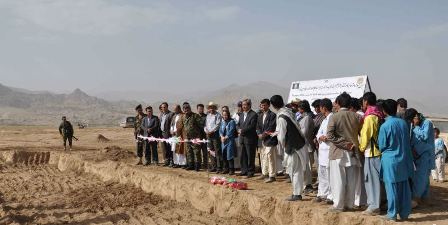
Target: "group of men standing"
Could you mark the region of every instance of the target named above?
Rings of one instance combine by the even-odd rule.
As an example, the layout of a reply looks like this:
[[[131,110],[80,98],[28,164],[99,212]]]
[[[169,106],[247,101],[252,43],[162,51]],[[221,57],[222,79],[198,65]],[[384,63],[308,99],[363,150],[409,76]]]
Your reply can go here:
[[[186,102],[182,105],[182,112],[171,112],[168,108],[168,104],[163,102],[160,106],[160,115],[157,117],[153,115],[152,107],[147,107],[144,112],[142,105],[136,107],[135,129],[134,136],[137,141],[137,147],[138,165],[158,164],[157,147],[157,142],[151,142],[139,140],[138,135],[168,138],[175,136],[184,139],[207,139],[209,143],[199,145],[186,142],[178,145],[185,151],[171,151],[173,145],[164,141],[161,145],[164,157],[164,166],[175,167],[183,167],[188,170],[194,170],[207,169],[211,172],[224,173],[230,173],[233,168],[226,168],[228,156],[224,157],[222,149],[227,137],[221,136],[226,129],[223,125],[224,119],[221,114],[225,111],[229,114],[229,108],[225,105],[219,113],[218,106],[211,101],[207,106],[207,113],[204,113],[204,105],[197,104],[197,113],[192,112],[190,104]],[[237,175],[249,178],[254,177],[255,171],[256,152],[259,139],[261,143],[261,154],[263,178],[268,183],[274,182],[276,174],[280,170],[276,164],[280,161],[277,149],[278,141],[276,137],[271,136],[276,130],[276,114],[270,110],[270,102],[267,98],[260,103],[261,108],[258,113],[252,110],[252,101],[247,99],[238,103],[238,110],[230,119],[236,124],[235,135],[229,135],[232,142],[236,140],[239,150],[233,149],[231,151],[239,154],[241,172]],[[177,152],[187,156],[186,166],[179,163],[172,154]],[[175,109],[180,106],[175,105]],[[145,156],[145,162],[142,161]]]
[[[136,108],[137,114],[134,127],[135,129],[134,135],[137,142],[137,152],[138,160],[137,165],[148,165],[152,164],[159,165],[158,155],[157,142],[153,141],[144,141],[139,139],[138,136],[141,135],[147,137],[158,137],[169,138],[173,136],[177,136],[187,139],[191,139],[202,138],[203,134],[203,125],[204,125],[201,114],[191,112],[191,107],[188,103],[184,103],[182,107],[182,116],[176,118],[178,114],[181,114],[177,108],[175,113],[168,110],[168,103],[164,103],[159,107],[160,113],[159,117],[153,115],[153,110],[151,106],[145,108],[146,115],[143,111],[143,107],[139,104]],[[186,155],[186,160],[188,163],[186,169],[200,171],[202,160],[201,146],[196,145],[188,142],[182,143],[181,148],[175,149],[172,152],[172,145],[166,142],[162,142],[162,147],[165,159],[164,166],[174,166],[175,155],[179,154]],[[143,164],[143,151],[145,149],[145,161]],[[172,130],[173,122],[176,129],[175,131]],[[183,161],[185,160],[179,159],[175,158],[179,161]]]
[[[363,214],[368,215],[379,215],[382,204],[387,205],[387,220],[408,219],[411,209],[421,204],[428,198],[430,173],[435,167],[435,153],[440,152],[439,148],[435,149],[435,143],[441,143],[434,135],[438,130],[434,130],[432,122],[424,117],[414,109],[407,109],[407,102],[403,99],[399,99],[400,105],[396,101],[391,99],[378,101],[374,93],[368,92],[360,99],[351,98],[347,93],[340,94],[333,103],[328,99],[319,100],[320,112],[325,116],[316,135],[319,156],[318,177],[319,186],[318,195],[314,202],[324,202],[332,205],[329,210],[336,213],[354,209],[358,207],[367,206]],[[291,177],[293,185],[293,194],[289,200],[293,201],[302,199],[301,193],[306,184],[304,177],[307,173],[308,159],[310,155],[306,155],[307,131],[299,118],[298,123],[294,119],[294,107],[285,108],[280,96],[274,96],[271,101],[279,115],[277,122],[278,141],[285,147],[287,171]],[[299,133],[303,140],[289,138],[292,132],[294,137]],[[305,105],[302,100],[298,107],[301,114]],[[403,111],[401,117],[397,117],[397,112]]]
[[[168,103],[161,103],[159,117],[154,116],[151,107],[147,107],[144,115],[142,105],[136,106],[135,139],[138,135],[168,138],[175,136],[187,139],[206,138],[209,143],[201,145],[190,143],[183,143],[183,151],[171,151],[172,147],[167,141],[162,143],[165,161],[163,166],[182,167],[189,170],[207,169],[212,172],[234,174],[228,167],[228,154],[224,154],[224,143],[236,138],[240,148],[239,153],[241,171],[238,175],[250,178],[255,176],[256,151],[260,140],[261,178],[267,183],[275,182],[278,173],[284,171],[292,185],[292,194],[287,201],[302,201],[302,194],[312,192],[312,165],[317,159],[318,177],[318,194],[314,202],[321,202],[332,205],[329,211],[340,212],[364,206],[368,207],[362,214],[371,215],[378,215],[382,205],[387,204],[387,220],[397,220],[398,214],[403,221],[409,217],[412,208],[422,203],[429,195],[429,178],[431,170],[435,168],[435,159],[434,128],[431,122],[414,109],[407,109],[407,102],[403,99],[396,101],[391,99],[378,101],[374,93],[368,92],[360,99],[356,99],[345,93],[338,96],[334,102],[328,99],[315,100],[311,106],[307,100],[295,101],[285,106],[282,96],[276,95],[261,101],[259,111],[252,110],[252,102],[248,98],[238,103],[238,111],[230,119],[236,124],[235,135],[229,131],[229,110],[225,105],[219,114],[216,104],[208,103],[206,115],[202,104],[198,104],[196,113],[192,112],[190,104],[186,102],[181,106],[175,106],[175,113],[168,110]],[[139,140],[137,144],[138,164],[143,164],[143,149],[145,145],[145,166],[153,163],[158,164],[157,143]],[[179,164],[179,160],[173,160],[173,152],[185,154],[187,159],[186,165]],[[276,113],[270,110],[271,104]],[[316,114],[312,112],[312,105]]]

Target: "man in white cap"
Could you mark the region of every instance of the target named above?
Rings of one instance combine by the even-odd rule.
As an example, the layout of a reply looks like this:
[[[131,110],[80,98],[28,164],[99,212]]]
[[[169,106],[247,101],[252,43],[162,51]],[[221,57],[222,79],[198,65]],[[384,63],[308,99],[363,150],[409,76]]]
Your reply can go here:
[[[221,173],[222,171],[223,165],[221,147],[221,142],[219,132],[221,121],[221,115],[217,111],[217,104],[210,102],[207,106],[208,114],[207,112],[206,123],[204,129],[206,135],[208,140],[208,150],[210,153],[211,165],[210,172],[214,172]]]

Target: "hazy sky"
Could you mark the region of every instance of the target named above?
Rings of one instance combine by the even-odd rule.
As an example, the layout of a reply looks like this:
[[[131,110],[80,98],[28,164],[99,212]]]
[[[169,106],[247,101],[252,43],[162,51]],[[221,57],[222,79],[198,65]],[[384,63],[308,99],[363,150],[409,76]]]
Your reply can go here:
[[[298,1],[246,0],[242,1],[180,0],[176,1],[118,0],[0,0],[0,83],[33,90],[48,90],[58,92],[70,91],[78,87],[91,93],[113,90],[150,89],[182,92],[204,88],[210,90],[240,82],[248,83],[260,80],[270,81],[288,87],[291,81],[366,74],[370,75],[374,90],[383,95],[445,97],[448,83],[448,1],[422,1],[418,0],[389,1]]]

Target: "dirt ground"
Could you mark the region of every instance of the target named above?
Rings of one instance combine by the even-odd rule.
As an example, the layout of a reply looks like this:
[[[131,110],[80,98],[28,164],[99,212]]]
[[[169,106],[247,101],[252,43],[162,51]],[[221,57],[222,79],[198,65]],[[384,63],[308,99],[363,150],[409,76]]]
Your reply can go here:
[[[1,179],[0,183],[1,189],[0,201],[2,208],[0,224],[231,224],[263,224],[263,222],[249,217],[222,218],[212,214],[202,212],[193,208],[189,204],[181,203],[148,193],[131,186],[114,183],[104,183],[94,176],[87,174],[81,174],[73,172],[61,172],[55,166],[43,165],[41,166],[3,166],[0,171]]]
[[[196,202],[181,202],[146,191],[131,185],[114,182],[105,182],[95,175],[78,171],[60,171],[56,165],[37,165],[22,162],[14,164],[6,164],[0,161],[0,224],[208,224],[267,224],[261,219],[270,220],[262,215],[249,216],[247,211],[227,217],[222,217],[222,212],[210,210],[198,210]],[[134,143],[131,129],[115,128],[87,128],[81,130],[75,129],[75,136],[80,139],[74,145],[73,151],[67,154],[81,156],[86,160],[99,163],[109,161],[147,173],[163,176],[165,174],[206,184],[209,174],[204,172],[198,173],[152,166],[148,167],[138,167],[131,165],[135,162],[134,153]],[[364,218],[357,212],[349,212],[337,217],[327,214],[313,215],[325,211],[329,206],[311,203],[311,197],[306,197],[303,202],[289,204],[282,208],[277,207],[280,203],[275,199],[284,199],[290,194],[291,186],[282,180],[272,184],[265,184],[261,181],[251,179],[244,181],[248,182],[250,190],[242,193],[265,200],[251,204],[264,208],[268,215],[284,215],[276,211],[284,210],[290,213],[293,208],[298,210],[292,213],[295,217],[282,224],[390,224],[374,218]],[[18,151],[45,152],[62,152],[61,140],[56,128],[48,127],[0,127],[0,152]],[[406,224],[448,224],[448,183],[432,183],[431,198],[424,207],[414,210],[410,220]],[[334,222],[313,223],[312,218],[322,217]],[[98,142],[97,138],[99,133],[111,141],[108,142]],[[239,202],[231,202],[232,198],[242,197],[234,192],[228,204],[232,205]],[[355,222],[344,223],[343,217]]]

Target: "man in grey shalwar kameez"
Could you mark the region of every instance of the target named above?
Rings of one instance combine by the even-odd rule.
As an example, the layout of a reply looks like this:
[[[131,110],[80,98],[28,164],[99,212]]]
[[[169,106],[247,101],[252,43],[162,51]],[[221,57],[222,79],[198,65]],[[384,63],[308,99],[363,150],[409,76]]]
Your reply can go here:
[[[315,136],[314,131],[315,128],[313,119],[313,115],[311,111],[311,108],[308,101],[304,100],[299,103],[299,112],[302,114],[298,122],[305,141],[304,151],[308,152],[308,155],[306,165],[305,173],[304,178],[305,186],[304,195],[310,194],[313,192],[312,179],[312,164],[311,160],[310,160],[314,153],[314,140]]]

